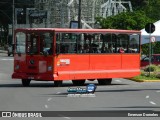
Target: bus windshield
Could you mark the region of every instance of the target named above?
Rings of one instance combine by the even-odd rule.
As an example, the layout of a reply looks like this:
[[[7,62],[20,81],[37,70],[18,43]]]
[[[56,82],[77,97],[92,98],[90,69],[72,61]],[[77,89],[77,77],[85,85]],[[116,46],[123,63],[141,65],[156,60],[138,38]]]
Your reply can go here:
[[[21,53],[32,54],[36,55],[46,53],[44,52],[48,52],[48,54],[53,54],[53,44],[52,46],[53,42],[53,35],[50,33],[33,33],[35,32],[24,34],[26,33],[20,32],[19,31],[16,35],[16,53]]]

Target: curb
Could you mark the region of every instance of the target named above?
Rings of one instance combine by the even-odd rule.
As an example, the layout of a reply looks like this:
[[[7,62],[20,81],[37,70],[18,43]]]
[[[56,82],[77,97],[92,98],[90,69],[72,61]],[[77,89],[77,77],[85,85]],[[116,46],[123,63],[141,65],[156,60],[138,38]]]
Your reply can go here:
[[[0,50],[0,53],[6,53],[8,52],[4,50]]]
[[[132,78],[128,79],[136,82],[160,82],[160,80],[140,80]]]

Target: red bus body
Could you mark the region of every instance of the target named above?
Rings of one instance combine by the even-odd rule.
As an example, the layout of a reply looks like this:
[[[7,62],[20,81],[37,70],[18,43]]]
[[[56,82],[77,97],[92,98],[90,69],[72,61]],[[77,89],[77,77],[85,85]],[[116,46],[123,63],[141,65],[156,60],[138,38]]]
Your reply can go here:
[[[25,52],[23,53],[18,53],[15,49],[14,58],[14,72],[11,78],[26,80],[50,81],[76,80],[89,79],[97,79],[124,78],[128,78],[136,76],[140,74],[140,52],[131,52],[126,53],[124,52],[120,53],[114,52],[116,53],[87,53],[83,54],[73,53],[69,53],[65,54],[56,52],[57,42],[58,37],[56,37],[62,33],[73,33],[78,35],[82,33],[87,34],[92,34],[90,35],[97,34],[103,36],[103,34],[116,34],[114,35],[123,34],[132,35],[137,34],[139,37],[139,41],[140,41],[140,31],[123,30],[103,29],[66,29],[40,28],[36,29],[32,28],[26,29],[18,29],[15,31],[15,35],[18,33],[24,33],[26,36],[28,33],[32,34],[37,34],[37,36],[33,36],[36,38],[37,46],[38,51],[36,55]],[[50,32],[53,36],[53,55],[40,54],[40,47],[41,43],[40,38],[38,35],[45,32]],[[24,40],[25,51],[27,51],[27,45],[31,43],[26,40]],[[18,43],[16,40],[17,38],[15,37],[15,44],[17,42],[15,47],[18,51]],[[137,48],[140,49],[140,42],[139,42]],[[116,49],[118,49],[119,42],[117,46],[115,42]],[[24,37],[27,39],[33,37]],[[74,46],[68,42],[67,44]],[[118,41],[119,37],[115,40]],[[122,43],[126,44],[123,40]],[[31,45],[34,46],[34,44]]]

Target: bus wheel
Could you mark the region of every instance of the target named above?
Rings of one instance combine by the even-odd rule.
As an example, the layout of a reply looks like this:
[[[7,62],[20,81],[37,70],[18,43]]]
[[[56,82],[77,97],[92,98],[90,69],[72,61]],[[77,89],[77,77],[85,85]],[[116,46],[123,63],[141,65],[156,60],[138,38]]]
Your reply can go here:
[[[54,81],[54,86],[57,87],[61,87],[63,82],[61,81]]]
[[[29,79],[22,79],[22,84],[24,87],[28,87],[30,84],[31,80]]]
[[[97,79],[100,86],[101,85],[110,85],[112,81],[112,79]]]
[[[85,80],[72,80],[73,85],[78,86],[83,86],[85,82]]]

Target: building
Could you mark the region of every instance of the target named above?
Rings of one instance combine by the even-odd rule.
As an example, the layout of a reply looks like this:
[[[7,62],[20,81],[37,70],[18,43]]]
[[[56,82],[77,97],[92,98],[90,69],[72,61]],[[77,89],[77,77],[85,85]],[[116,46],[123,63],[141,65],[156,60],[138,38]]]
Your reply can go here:
[[[79,0],[35,0],[35,8],[39,9],[40,10],[47,10],[48,12],[48,16],[47,20],[48,26],[55,27],[69,27],[70,23],[70,21],[74,21],[78,19],[78,12]],[[95,17],[99,16],[100,12],[100,5],[104,3],[106,1],[104,0],[82,0],[81,10],[82,15],[81,16],[82,27],[86,28],[90,27],[94,27],[95,19]]]

